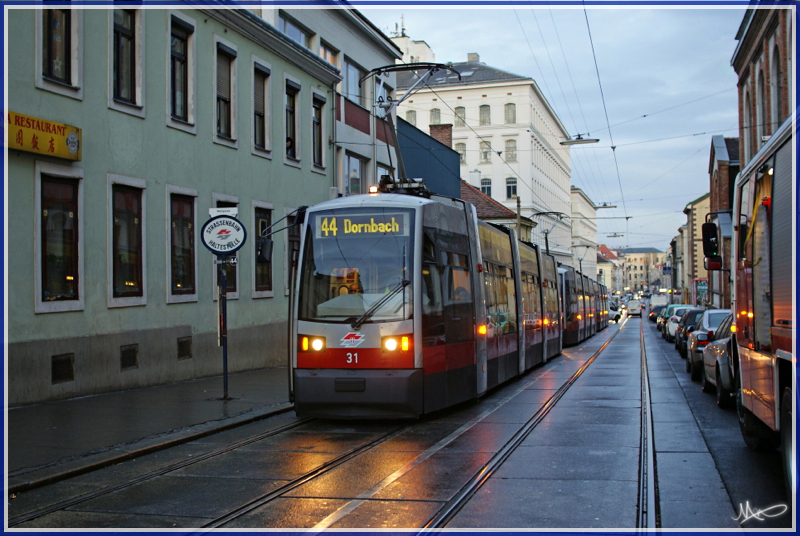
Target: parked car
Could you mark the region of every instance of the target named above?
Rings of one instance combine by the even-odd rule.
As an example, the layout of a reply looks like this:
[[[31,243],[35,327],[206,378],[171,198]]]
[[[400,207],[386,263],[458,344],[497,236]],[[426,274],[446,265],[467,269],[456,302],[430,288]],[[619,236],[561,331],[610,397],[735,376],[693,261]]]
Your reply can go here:
[[[731,358],[732,331],[733,315],[728,315],[720,324],[714,333],[713,339],[706,345],[702,347],[703,363],[701,378],[701,386],[704,392],[710,392],[713,388],[716,392],[716,403],[721,408],[733,407],[735,401],[734,394],[735,385]]]
[[[658,315],[662,310],[666,308],[666,305],[660,305],[652,306],[652,304],[651,303],[651,308],[649,313],[648,318],[651,322],[656,322]]]
[[[700,318],[705,311],[705,308],[689,308],[683,315],[677,326],[674,338],[674,345],[683,359],[687,357],[686,348],[686,344],[689,335],[695,328]]]
[[[730,309],[711,309],[704,312],[697,321],[695,328],[689,335],[686,342],[687,370],[691,375],[692,381],[700,381],[703,364],[703,347],[713,340],[716,331],[720,325],[730,314]]]
[[[686,305],[674,308],[671,315],[665,325],[665,339],[669,342],[674,342],[675,338],[675,335],[679,321],[683,315],[690,307]]]
[[[631,316],[641,316],[642,312],[642,309],[644,306],[642,302],[635,299],[633,299],[628,301],[626,305],[628,310],[628,314]]]
[[[677,308],[688,306],[684,304],[668,304],[666,309],[662,310],[657,319],[657,327],[662,333],[662,338],[666,338],[667,333],[666,326],[667,322]]]

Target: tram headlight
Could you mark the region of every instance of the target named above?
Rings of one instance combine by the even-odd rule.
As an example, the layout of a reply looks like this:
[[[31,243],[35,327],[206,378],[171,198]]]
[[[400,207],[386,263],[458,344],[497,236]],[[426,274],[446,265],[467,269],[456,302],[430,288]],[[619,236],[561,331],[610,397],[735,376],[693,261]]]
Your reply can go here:
[[[300,351],[307,352],[321,352],[325,350],[326,346],[326,341],[325,337],[314,336],[310,336],[300,335],[300,343],[299,345]]]
[[[403,335],[401,336],[395,336],[383,337],[381,341],[381,345],[384,352],[394,352],[399,350],[403,352],[409,351],[411,343],[411,335]]]

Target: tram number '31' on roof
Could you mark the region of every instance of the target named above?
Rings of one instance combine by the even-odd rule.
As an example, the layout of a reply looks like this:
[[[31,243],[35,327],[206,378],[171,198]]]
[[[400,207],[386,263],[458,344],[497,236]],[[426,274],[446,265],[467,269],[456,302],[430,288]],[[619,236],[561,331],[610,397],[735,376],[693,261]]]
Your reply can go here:
[[[407,214],[401,213],[389,214],[381,213],[379,214],[337,215],[316,215],[315,220],[316,238],[366,237],[380,235],[407,236],[408,230],[407,221]]]
[[[218,216],[208,220],[203,226],[201,230],[201,239],[204,245],[213,253],[219,255],[223,255],[232,254],[243,246],[246,241],[246,230],[243,224],[235,218],[228,216]]]

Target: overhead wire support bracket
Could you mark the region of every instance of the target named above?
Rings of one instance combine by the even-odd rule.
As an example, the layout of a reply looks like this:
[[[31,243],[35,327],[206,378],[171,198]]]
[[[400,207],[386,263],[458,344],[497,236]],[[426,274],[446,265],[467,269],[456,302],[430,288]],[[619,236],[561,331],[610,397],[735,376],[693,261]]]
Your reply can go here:
[[[418,79],[405,93],[402,98],[397,100],[387,99],[387,101],[379,100],[377,105],[385,110],[385,116],[389,124],[389,128],[393,144],[395,148],[398,160],[398,182],[407,182],[408,178],[405,171],[396,131],[392,116],[392,112],[404,101],[415,93],[426,81],[432,75],[440,70],[446,70],[451,71],[457,75],[460,82],[461,76],[459,72],[444,64],[422,62],[424,63],[415,63],[395,65],[391,65],[375,68],[359,79],[359,87],[366,80],[374,76],[379,76],[390,72],[407,71],[416,71],[427,70],[427,72],[421,75]]]

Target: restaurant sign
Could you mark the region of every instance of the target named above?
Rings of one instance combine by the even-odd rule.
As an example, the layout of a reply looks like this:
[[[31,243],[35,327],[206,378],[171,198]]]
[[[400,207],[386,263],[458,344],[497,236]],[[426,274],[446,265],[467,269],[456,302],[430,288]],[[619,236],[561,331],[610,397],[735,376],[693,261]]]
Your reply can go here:
[[[6,127],[8,148],[52,156],[77,161],[81,161],[81,129],[71,126],[8,111]]]

